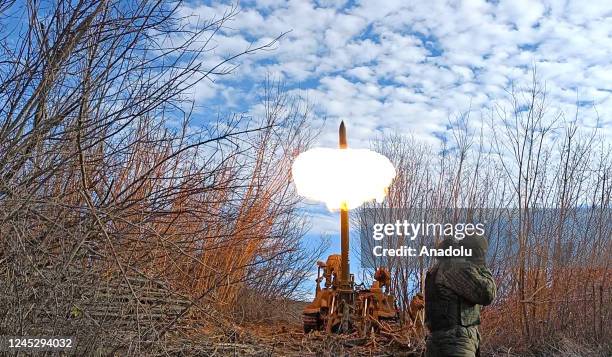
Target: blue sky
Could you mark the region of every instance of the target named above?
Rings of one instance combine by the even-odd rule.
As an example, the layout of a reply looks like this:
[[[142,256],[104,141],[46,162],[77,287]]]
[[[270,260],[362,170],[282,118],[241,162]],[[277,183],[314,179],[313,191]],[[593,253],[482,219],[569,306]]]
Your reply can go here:
[[[362,1],[265,1],[242,1],[238,6],[240,11],[213,40],[204,60],[211,63],[247,48],[251,43],[260,44],[290,30],[272,51],[264,51],[238,59],[235,63],[240,66],[231,75],[200,83],[194,92],[197,103],[212,111],[219,109],[258,112],[252,105],[257,101],[256,88],[269,75],[284,81],[288,87],[308,96],[320,114],[327,116],[329,127],[320,138],[321,144],[331,145],[336,140],[334,128],[342,118],[349,126],[352,146],[365,146],[375,132],[405,132],[435,145],[440,145],[439,134],[447,131],[448,117],[472,108],[476,114],[491,105],[492,99],[502,97],[510,82],[523,83],[528,80],[532,66],[536,66],[541,80],[546,82],[551,108],[573,115],[577,99],[586,107],[581,124],[586,127],[595,125],[596,111],[590,110],[595,104],[606,134],[612,136],[612,123],[609,115],[612,110],[612,2],[554,1],[517,0],[507,1]],[[232,3],[190,1],[181,12],[194,16],[190,20],[218,18]]]
[[[284,1],[241,1],[237,6],[240,11],[216,36],[204,61],[212,63],[247,48],[250,43],[261,44],[289,30],[273,50],[242,57],[235,62],[239,66],[231,75],[198,84],[192,94],[203,115],[219,110],[247,112],[257,115],[257,87],[268,75],[284,81],[289,89],[308,97],[321,117],[326,116],[327,120],[317,145],[336,146],[337,126],[341,119],[348,124],[349,144],[354,147],[367,147],[370,139],[381,133],[404,133],[434,146],[440,146],[449,128],[449,118],[471,108],[476,123],[483,118],[495,98],[501,98],[510,83],[526,83],[531,75],[530,70],[535,64],[540,80],[546,83],[550,108],[570,119],[574,117],[576,101],[580,103],[580,127],[594,127],[599,115],[602,136],[612,140],[612,1],[538,1],[534,0],[486,1],[479,0],[461,1]],[[189,1],[181,11],[193,20],[219,17],[233,3]],[[329,214],[322,205],[307,206],[314,218],[310,237],[328,232],[336,243],[337,217]]]

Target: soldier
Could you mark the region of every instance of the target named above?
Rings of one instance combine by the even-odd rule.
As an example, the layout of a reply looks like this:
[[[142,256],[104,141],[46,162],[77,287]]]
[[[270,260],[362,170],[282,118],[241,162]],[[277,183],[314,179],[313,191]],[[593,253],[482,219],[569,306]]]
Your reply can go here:
[[[488,244],[484,236],[470,235],[459,241],[449,237],[442,241],[439,247],[445,249],[449,247],[471,249],[473,256],[455,257],[439,257],[436,263],[427,273],[425,281],[425,322],[430,332],[426,344],[426,357],[450,356],[465,357],[472,356],[479,356],[480,334],[478,328],[480,324],[480,308],[491,303],[496,294],[496,287],[491,273],[484,263]]]

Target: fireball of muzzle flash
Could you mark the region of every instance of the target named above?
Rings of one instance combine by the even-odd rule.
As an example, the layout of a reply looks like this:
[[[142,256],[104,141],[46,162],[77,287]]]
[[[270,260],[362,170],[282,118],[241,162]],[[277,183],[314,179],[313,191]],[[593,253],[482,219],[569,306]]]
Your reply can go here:
[[[345,206],[349,209],[355,208],[367,201],[373,200],[382,201],[390,184],[396,174],[395,168],[387,157],[367,149],[350,149],[314,148],[300,154],[295,160],[292,167],[292,173],[298,192],[302,196],[312,200],[325,202],[329,210],[337,210]]]

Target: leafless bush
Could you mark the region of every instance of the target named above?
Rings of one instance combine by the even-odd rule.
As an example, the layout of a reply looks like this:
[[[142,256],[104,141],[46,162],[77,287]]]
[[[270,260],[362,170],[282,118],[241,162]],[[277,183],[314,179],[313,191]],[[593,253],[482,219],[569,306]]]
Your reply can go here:
[[[4,15],[0,19],[0,212],[2,293],[0,333],[4,335],[77,335],[80,354],[97,352],[107,354],[120,349],[123,353],[140,354],[155,343],[158,349],[169,331],[235,308],[244,289],[279,297],[292,297],[305,275],[304,269],[311,256],[295,253],[305,224],[295,207],[297,200],[286,173],[294,155],[308,145],[312,135],[305,125],[310,113],[303,100],[285,95],[281,87],[266,85],[262,102],[266,113],[256,118],[232,115],[195,126],[189,92],[196,83],[229,73],[239,56],[272,47],[276,41],[257,47],[250,47],[205,69],[202,64],[209,54],[211,38],[236,14],[232,7],[222,16],[193,26],[194,20],[181,17],[178,2],[145,2],[83,1],[0,3]]]
[[[560,336],[578,343],[595,344],[610,340],[608,323],[611,305],[609,263],[612,256],[611,176],[612,162],[610,143],[602,139],[595,128],[588,129],[580,125],[581,113],[589,109],[578,106],[573,118],[568,119],[565,113],[552,111],[547,101],[545,88],[538,80],[534,69],[533,81],[524,87],[509,87],[506,98],[500,98],[485,118],[491,125],[475,127],[468,111],[449,119],[450,135],[446,136],[442,150],[435,152],[413,139],[400,136],[385,137],[374,143],[374,149],[386,155],[395,163],[398,173],[385,203],[367,205],[354,216],[357,223],[373,212],[389,212],[377,208],[396,207],[397,219],[412,219],[416,222],[436,222],[441,215],[447,214],[444,220],[452,223],[461,215],[483,222],[507,222],[495,232],[490,232],[489,263],[498,283],[498,297],[493,306],[484,310],[483,333],[487,346],[494,347],[506,346],[513,349],[546,344]],[[416,259],[396,259],[388,263],[393,276],[392,291],[398,296],[402,307],[406,309],[410,296],[423,289],[423,273],[432,262],[427,256]],[[390,247],[403,245],[402,237],[387,237],[382,242]],[[417,243],[433,245],[440,237],[430,237]]]

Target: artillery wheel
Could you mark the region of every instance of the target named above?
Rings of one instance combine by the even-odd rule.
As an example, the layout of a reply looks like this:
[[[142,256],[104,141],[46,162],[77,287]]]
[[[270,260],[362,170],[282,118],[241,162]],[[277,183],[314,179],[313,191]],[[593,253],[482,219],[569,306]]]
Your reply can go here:
[[[309,314],[304,313],[303,316],[303,328],[305,333],[308,333],[312,331],[320,330],[322,327],[322,321],[319,313]]]

